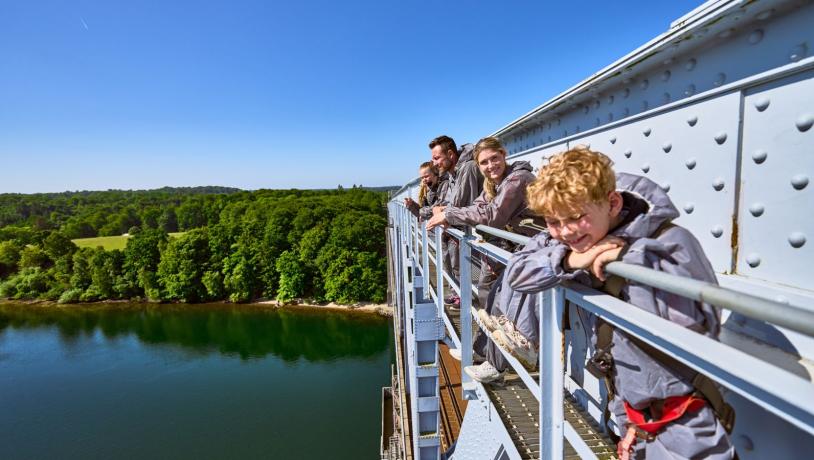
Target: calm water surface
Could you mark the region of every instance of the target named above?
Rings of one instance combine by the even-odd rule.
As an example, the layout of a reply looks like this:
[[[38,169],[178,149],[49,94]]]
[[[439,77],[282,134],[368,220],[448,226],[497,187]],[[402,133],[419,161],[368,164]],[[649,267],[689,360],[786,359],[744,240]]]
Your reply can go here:
[[[276,310],[230,305],[182,306],[111,305],[47,307],[0,303],[0,456],[4,458],[207,458],[350,459],[377,458],[380,432],[380,388],[389,384],[391,345],[389,319],[332,312]]]

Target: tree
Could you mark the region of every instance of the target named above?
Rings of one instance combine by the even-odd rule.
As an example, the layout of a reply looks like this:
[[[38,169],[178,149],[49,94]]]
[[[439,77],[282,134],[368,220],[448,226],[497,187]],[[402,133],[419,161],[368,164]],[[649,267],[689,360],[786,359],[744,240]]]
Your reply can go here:
[[[203,283],[203,275],[206,271],[210,255],[208,238],[206,229],[194,229],[176,238],[170,239],[158,265],[158,278],[167,299],[172,300],[180,300],[188,302],[195,302],[207,299],[207,290]]]
[[[161,258],[161,249],[166,246],[168,238],[166,233],[159,229],[145,229],[128,238],[124,254],[124,265],[123,269],[125,280],[136,295],[144,295],[151,300],[161,300],[160,285],[156,274]]]
[[[18,242],[13,240],[9,240],[0,242],[0,278],[4,278],[17,271],[21,255],[21,252],[24,246]]]
[[[19,269],[32,268],[46,268],[51,265],[52,261],[49,259],[48,255],[37,246],[25,246],[20,252]]]
[[[305,276],[297,254],[291,250],[287,250],[282,253],[276,261],[276,268],[280,275],[279,286],[277,293],[277,300],[283,302],[289,301],[302,296],[305,283]]]
[[[69,238],[60,232],[54,231],[47,236],[43,242],[43,249],[50,259],[56,261],[61,258],[66,257],[70,258],[78,248]]]
[[[159,227],[166,232],[169,233],[178,232],[178,223],[177,216],[174,209],[168,206],[163,212],[159,221]]]

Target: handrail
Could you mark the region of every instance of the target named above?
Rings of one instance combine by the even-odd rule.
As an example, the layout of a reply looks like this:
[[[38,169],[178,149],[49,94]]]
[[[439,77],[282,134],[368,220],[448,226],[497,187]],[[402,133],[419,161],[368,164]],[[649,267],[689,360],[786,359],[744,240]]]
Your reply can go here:
[[[605,267],[605,271],[611,274],[694,300],[711,304],[800,333],[814,337],[814,308],[809,310],[725,288],[706,282],[670,274],[643,267],[620,262],[612,262]],[[502,238],[511,235],[511,241],[523,245],[527,244],[530,238],[483,225],[477,225],[477,230]]]

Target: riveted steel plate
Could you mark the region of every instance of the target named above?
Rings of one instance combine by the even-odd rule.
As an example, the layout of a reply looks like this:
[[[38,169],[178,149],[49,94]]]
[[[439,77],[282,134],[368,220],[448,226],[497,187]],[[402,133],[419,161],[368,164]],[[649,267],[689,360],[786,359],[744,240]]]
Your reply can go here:
[[[742,173],[742,197],[740,205],[740,225],[737,270],[742,275],[810,289],[814,286],[814,270],[810,262],[814,259],[814,183],[814,112],[814,72],[811,71],[752,89],[745,94],[744,107]]]

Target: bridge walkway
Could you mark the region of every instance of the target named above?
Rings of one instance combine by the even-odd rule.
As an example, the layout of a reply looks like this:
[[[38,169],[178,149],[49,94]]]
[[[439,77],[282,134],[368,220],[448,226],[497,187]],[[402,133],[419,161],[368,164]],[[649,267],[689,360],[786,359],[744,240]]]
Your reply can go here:
[[[504,385],[485,385],[486,390],[495,406],[517,449],[523,459],[540,459],[539,432],[539,405],[537,400],[518,376],[509,369],[506,376]],[[445,451],[458,438],[467,402],[461,398],[461,371],[460,362],[449,356],[449,347],[442,342],[439,347],[441,367],[441,419],[442,441]],[[563,404],[565,417],[600,460],[617,459],[615,446],[608,436],[601,432],[599,427],[567,393]],[[460,310],[445,307],[445,312],[460,338]],[[580,459],[575,449],[565,441],[564,459]],[[435,274],[434,265],[430,263],[430,285],[435,289]],[[479,329],[477,324],[473,319],[472,324],[473,335]],[[477,268],[473,267],[473,282],[477,279]],[[452,290],[445,283],[445,293]],[[538,373],[530,373],[537,380]],[[477,303],[477,299],[473,298],[474,307]]]

